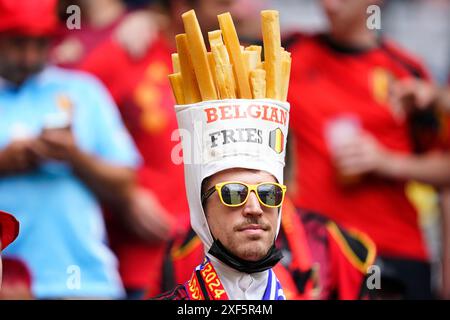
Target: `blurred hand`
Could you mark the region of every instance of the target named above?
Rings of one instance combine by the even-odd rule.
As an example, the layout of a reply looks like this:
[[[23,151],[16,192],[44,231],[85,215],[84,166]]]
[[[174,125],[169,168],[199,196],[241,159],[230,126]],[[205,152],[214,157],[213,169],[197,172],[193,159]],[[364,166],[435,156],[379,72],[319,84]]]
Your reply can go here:
[[[404,79],[396,82],[393,86],[391,94],[391,103],[394,113],[403,118],[409,113],[415,110],[424,110],[433,106],[439,95],[439,88],[431,83],[429,82],[417,79]]]
[[[144,10],[138,10],[128,15],[117,28],[114,36],[116,40],[122,47],[132,58],[137,59],[143,58],[152,44],[156,40],[158,33],[161,29],[161,24],[165,21],[160,15]]]
[[[56,129],[44,130],[38,138],[36,142],[33,146],[33,150],[37,156],[43,160],[55,160],[67,162],[72,163],[78,151],[78,148],[76,144],[75,139],[71,130],[68,128],[66,129]]]
[[[149,191],[142,188],[137,188],[132,192],[128,215],[124,217],[126,221],[125,222],[131,232],[143,240],[150,242],[162,242],[170,240],[174,233],[176,221],[161,204],[157,198]]]
[[[35,142],[34,140],[29,139],[27,140],[19,140],[13,141],[4,149],[0,151],[0,172],[11,173],[20,173],[32,170],[36,167],[38,163],[38,159],[32,151],[32,147]]]
[[[357,176],[369,173],[374,173],[383,174],[387,165],[389,153],[373,136],[366,132],[362,132],[361,134],[350,140],[342,144],[339,149],[336,149],[334,154],[336,167],[343,176]]]

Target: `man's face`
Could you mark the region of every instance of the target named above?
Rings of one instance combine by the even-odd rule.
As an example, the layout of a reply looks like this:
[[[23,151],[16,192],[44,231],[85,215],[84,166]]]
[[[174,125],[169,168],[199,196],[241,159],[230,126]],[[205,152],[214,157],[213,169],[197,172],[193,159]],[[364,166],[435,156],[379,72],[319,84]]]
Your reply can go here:
[[[368,7],[373,4],[378,4],[382,1],[378,0],[321,0],[322,6],[329,20],[332,30],[333,28],[342,30],[347,27],[351,28],[358,24],[365,23],[367,16],[366,12]]]
[[[255,193],[251,192],[246,203],[238,207],[227,207],[221,203],[218,193],[214,192],[206,202],[205,209],[207,219],[211,233],[217,239],[232,253],[242,259],[250,261],[256,261],[266,256],[274,241],[277,227],[278,213],[278,208],[269,208],[261,205]],[[230,169],[218,173],[209,178],[205,191],[221,182],[232,181],[237,181],[249,184],[257,184],[263,182],[276,182],[275,178],[267,172],[254,170],[242,169]]]
[[[0,35],[0,75],[10,81],[17,85],[21,84],[30,76],[42,70],[47,60],[48,55],[49,41],[47,38],[16,36],[12,36]]]

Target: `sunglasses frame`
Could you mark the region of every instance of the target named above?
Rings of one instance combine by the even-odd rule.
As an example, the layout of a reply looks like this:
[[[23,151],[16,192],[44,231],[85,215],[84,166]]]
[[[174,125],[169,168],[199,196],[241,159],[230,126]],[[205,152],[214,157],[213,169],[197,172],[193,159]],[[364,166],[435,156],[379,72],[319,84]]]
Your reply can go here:
[[[285,195],[287,188],[286,186],[275,182],[264,182],[257,184],[248,184],[243,182],[237,181],[228,181],[222,182],[217,184],[208,190],[203,194],[201,199],[203,204],[216,190],[222,203],[222,204],[228,207],[238,207],[243,205],[247,202],[251,192],[254,191],[260,204],[266,207],[271,208],[277,208],[281,207],[284,201]],[[245,200],[238,204],[233,205],[225,203],[223,199],[221,191],[223,186],[228,184],[238,184],[246,186],[248,188],[248,192]],[[275,185],[281,188],[282,192],[282,199],[279,205],[275,206],[268,205],[263,202],[260,197],[258,193],[258,187],[262,185],[267,185],[265,184]]]

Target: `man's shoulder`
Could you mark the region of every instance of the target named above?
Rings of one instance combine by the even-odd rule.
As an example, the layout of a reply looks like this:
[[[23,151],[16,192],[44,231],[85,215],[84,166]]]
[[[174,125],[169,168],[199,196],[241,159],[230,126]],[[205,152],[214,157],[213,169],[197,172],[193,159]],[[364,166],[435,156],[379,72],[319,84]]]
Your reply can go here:
[[[183,285],[179,285],[173,289],[169,291],[152,298],[149,300],[189,300],[189,298],[186,289]]]

